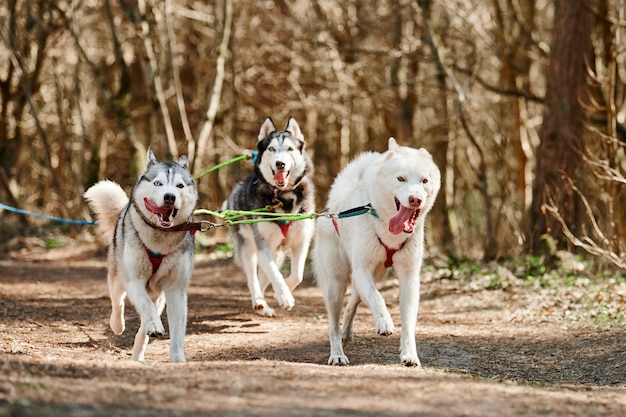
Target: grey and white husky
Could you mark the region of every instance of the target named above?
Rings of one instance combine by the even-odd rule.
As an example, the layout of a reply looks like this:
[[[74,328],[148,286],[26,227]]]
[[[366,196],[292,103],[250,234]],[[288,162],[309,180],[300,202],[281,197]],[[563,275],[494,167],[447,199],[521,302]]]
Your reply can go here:
[[[267,118],[261,126],[257,144],[258,154],[255,161],[253,172],[236,185],[224,205],[223,209],[243,210],[247,211],[273,206],[276,213],[310,213],[314,211],[314,186],[310,176],[313,170],[312,162],[306,153],[304,137],[296,120],[291,117],[284,131],[277,130],[271,119]],[[261,316],[273,317],[276,313],[269,306],[264,297],[264,292],[270,282],[273,288],[275,297],[282,308],[291,309],[295,303],[292,290],[302,282],[306,258],[314,229],[314,220],[308,219],[291,222],[265,222],[234,226],[231,231],[235,247],[236,260],[246,274],[254,311]],[[289,277],[284,279],[280,269],[286,255],[290,256],[291,268]]]
[[[187,316],[187,291],[193,267],[194,237],[182,228],[189,221],[198,199],[196,184],[188,169],[187,157],[183,156],[176,162],[158,162],[151,148],[147,152],[147,163],[144,171],[136,182],[129,199],[125,191],[115,182],[106,180],[100,181],[85,192],[84,196],[96,215],[101,233],[110,244],[108,255],[108,283],[112,308],[110,326],[115,334],[121,334],[125,330],[124,305],[126,294],[141,317],[141,325],[135,337],[132,360],[143,361],[149,336],[159,336],[166,333],[160,316],[166,304],[170,336],[170,362],[185,362],[183,347]]]

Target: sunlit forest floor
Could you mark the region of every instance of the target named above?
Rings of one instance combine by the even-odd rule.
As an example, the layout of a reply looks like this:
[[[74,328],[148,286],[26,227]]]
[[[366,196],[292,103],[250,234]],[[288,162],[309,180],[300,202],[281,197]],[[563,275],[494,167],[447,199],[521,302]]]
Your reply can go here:
[[[257,416],[299,415],[306,416],[388,416],[411,415],[438,416],[613,416],[626,414],[626,337],[624,313],[626,282],[623,273],[591,264],[564,252],[555,266],[547,268],[543,259],[530,257],[488,264],[429,257],[423,271],[417,344],[423,368],[405,368],[399,364],[399,332],[388,337],[376,336],[369,309],[361,306],[355,320],[355,340],[345,348],[352,365],[343,368],[326,366],[329,351],[326,316],[322,298],[310,275],[294,293],[297,305],[292,311],[279,310],[277,319],[260,318],[252,313],[244,275],[232,261],[227,243],[199,245],[189,297],[189,317],[185,349],[188,363],[168,364],[168,337],[151,341],[143,364],[129,361],[138,318],[132,306],[127,309],[127,331],[115,337],[108,327],[109,305],[106,281],[105,248],[88,239],[56,235],[47,238],[18,236],[8,240],[0,254],[0,416],[198,416],[202,415]],[[398,286],[392,272],[379,286],[399,328]]]

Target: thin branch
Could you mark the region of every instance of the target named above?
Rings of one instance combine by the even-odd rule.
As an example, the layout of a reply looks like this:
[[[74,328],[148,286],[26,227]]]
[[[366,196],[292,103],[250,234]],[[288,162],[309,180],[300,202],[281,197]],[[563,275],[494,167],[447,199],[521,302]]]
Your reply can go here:
[[[564,176],[568,182],[572,190],[578,195],[582,202],[585,208],[587,215],[596,234],[600,237],[604,244],[608,244],[609,240],[605,236],[597,222],[595,215],[594,215],[590,204],[587,198],[583,194],[579,188],[574,184],[573,180],[569,177]]]
[[[609,24],[622,27],[626,27],[626,22],[623,18],[619,19],[610,18],[606,14],[601,12],[597,8],[593,6],[586,0],[579,0],[583,7],[597,18]]]
[[[522,91],[514,89],[504,89],[490,84],[475,73],[474,71],[459,67],[455,64],[454,69],[462,73],[467,75],[471,75],[473,80],[474,80],[486,90],[498,94],[508,96],[517,97],[525,99],[529,101],[543,104],[545,99],[530,92]]]
[[[141,35],[148,58],[150,67],[148,73],[152,76],[152,80],[163,119],[163,120],[169,152],[175,160],[179,157],[173,128],[171,118],[169,112],[157,61],[150,35],[150,26],[146,16],[146,4],[145,0],[139,0],[138,5],[141,18],[140,24],[141,30]]]
[[[192,161],[192,166],[196,167],[196,162],[202,164],[202,159],[206,153],[210,137],[212,133],[221,98],[221,94],[225,75],[225,68],[226,58],[228,54],[228,46],[230,39],[232,26],[233,12],[233,7],[232,0],[224,0],[224,27],[222,39],[218,49],[218,55],[216,65],[216,74],[208,109],[206,113],[207,120],[203,124],[198,137],[198,144],[197,148],[196,159]]]
[[[176,42],[175,33],[170,16],[172,9],[171,0],[165,0],[165,8],[164,19],[169,43],[170,59],[172,67],[173,76],[173,80],[175,91],[178,110],[185,138],[188,145],[188,151],[187,151],[189,160],[193,160],[195,155],[195,144],[192,132],[190,127],[181,84],[178,64],[175,56]]]
[[[590,254],[603,257],[621,269],[626,269],[626,259],[621,255],[609,250],[600,247],[594,240],[587,236],[583,237],[582,240],[575,236],[573,232],[569,228],[552,199],[550,199],[550,205],[546,204],[542,205],[542,210],[549,213],[551,215],[560,223],[564,234],[572,244],[585,250]]]

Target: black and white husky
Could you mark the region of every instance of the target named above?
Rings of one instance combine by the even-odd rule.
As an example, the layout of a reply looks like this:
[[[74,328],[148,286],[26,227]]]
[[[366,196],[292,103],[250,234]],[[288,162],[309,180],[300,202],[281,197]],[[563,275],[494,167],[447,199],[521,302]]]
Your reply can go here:
[[[314,211],[314,186],[310,176],[313,170],[311,160],[305,152],[305,143],[303,135],[295,119],[290,118],[284,131],[277,130],[271,119],[267,118],[261,126],[257,144],[258,153],[254,165],[254,171],[236,185],[224,205],[224,209],[241,210],[250,211],[273,205],[276,213],[310,213]],[[314,220],[308,219],[291,222],[264,222],[231,227],[236,259],[246,274],[254,311],[259,315],[273,317],[276,313],[269,306],[264,297],[264,292],[270,282],[274,291],[274,296],[282,308],[291,309],[295,303],[292,290],[302,282],[305,264],[310,242],[314,232]],[[285,255],[290,257],[291,264],[289,277],[284,279],[280,271]]]
[[[176,162],[158,162],[150,148],[147,154],[147,165],[137,181],[129,199],[125,191],[115,182],[106,180],[100,181],[85,192],[84,196],[96,214],[103,239],[110,243],[108,257],[108,283],[112,308],[109,325],[115,334],[120,334],[125,330],[124,309],[126,293],[141,317],[141,325],[135,337],[132,360],[143,361],[149,336],[163,335],[165,331],[160,316],[166,304],[170,336],[170,360],[174,362],[185,362],[183,347],[187,316],[187,291],[193,267],[194,237],[183,228],[188,223],[197,203],[198,195],[195,182],[189,171],[187,158],[183,156]]]
[[[330,350],[329,365],[348,365],[348,359],[343,350],[343,344],[351,340],[353,333],[352,326],[357,307],[362,300],[371,310],[377,334],[390,335],[395,331],[390,314],[376,285],[376,280],[382,277],[387,269],[393,266],[399,282],[401,324],[400,359],[406,365],[421,365],[417,354],[415,335],[420,294],[420,272],[424,250],[424,230],[426,216],[433,206],[440,187],[440,172],[428,151],[398,145],[394,138],[389,138],[387,151],[383,153],[369,152],[363,153],[344,168],[335,180],[330,190],[327,208],[332,214],[358,207],[371,207],[375,209],[368,214],[340,219],[321,218],[317,220],[313,264],[317,281],[325,300],[329,320]],[[341,326],[340,319],[344,298],[349,283],[352,283],[352,292],[344,312]]]

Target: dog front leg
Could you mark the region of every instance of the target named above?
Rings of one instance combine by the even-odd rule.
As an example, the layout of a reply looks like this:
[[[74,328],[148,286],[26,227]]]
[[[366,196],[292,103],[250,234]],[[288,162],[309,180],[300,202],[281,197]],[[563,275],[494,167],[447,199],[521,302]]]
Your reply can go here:
[[[268,248],[264,248],[258,251],[258,258],[260,267],[270,280],[274,291],[274,295],[280,306],[288,310],[290,310],[295,304],[295,300],[280,271],[278,266],[274,260],[270,250]]]
[[[374,278],[371,272],[364,268],[360,267],[353,270],[353,286],[358,292],[361,299],[370,307],[376,328],[377,333],[384,336],[391,335],[395,329],[389,312],[382,296],[376,287]]]
[[[165,293],[168,321],[170,336],[170,362],[185,362],[184,349],[184,339],[186,331],[187,315],[187,299],[186,288],[174,287],[164,289]]]
[[[132,354],[131,360],[142,362],[144,360],[145,354],[149,341],[149,337],[147,333],[144,319],[141,316],[141,324],[139,329],[135,336]],[[155,302],[155,306],[158,314],[160,316],[162,312],[165,305],[165,298],[163,292],[157,298]]]
[[[134,341],[132,355],[131,360],[142,362],[144,359],[146,349],[149,341],[149,337],[146,333],[144,321],[142,317],[140,327],[138,331],[135,336]]]
[[[242,244],[240,247],[238,256],[240,260],[241,266],[246,276],[248,289],[251,295],[252,307],[255,313],[261,316],[268,317],[275,317],[275,312],[267,303],[264,297],[264,292],[259,280],[258,261],[257,250],[249,250],[247,246]]]
[[[296,246],[291,249],[291,265],[290,276],[284,281],[292,292],[303,280],[305,265],[310,243],[310,242],[307,238],[307,241],[301,244]]]
[[[401,322],[402,328],[400,342],[400,358],[403,363],[408,366],[422,366],[417,354],[416,343],[416,332],[420,295],[420,281],[419,272],[410,268],[396,268],[399,279],[399,290],[400,304]]]
[[[162,336],[165,332],[165,330],[154,302],[150,299],[144,283],[148,280],[141,277],[133,277],[126,280],[126,288],[129,299],[136,309],[141,317],[145,332],[148,336]]]

